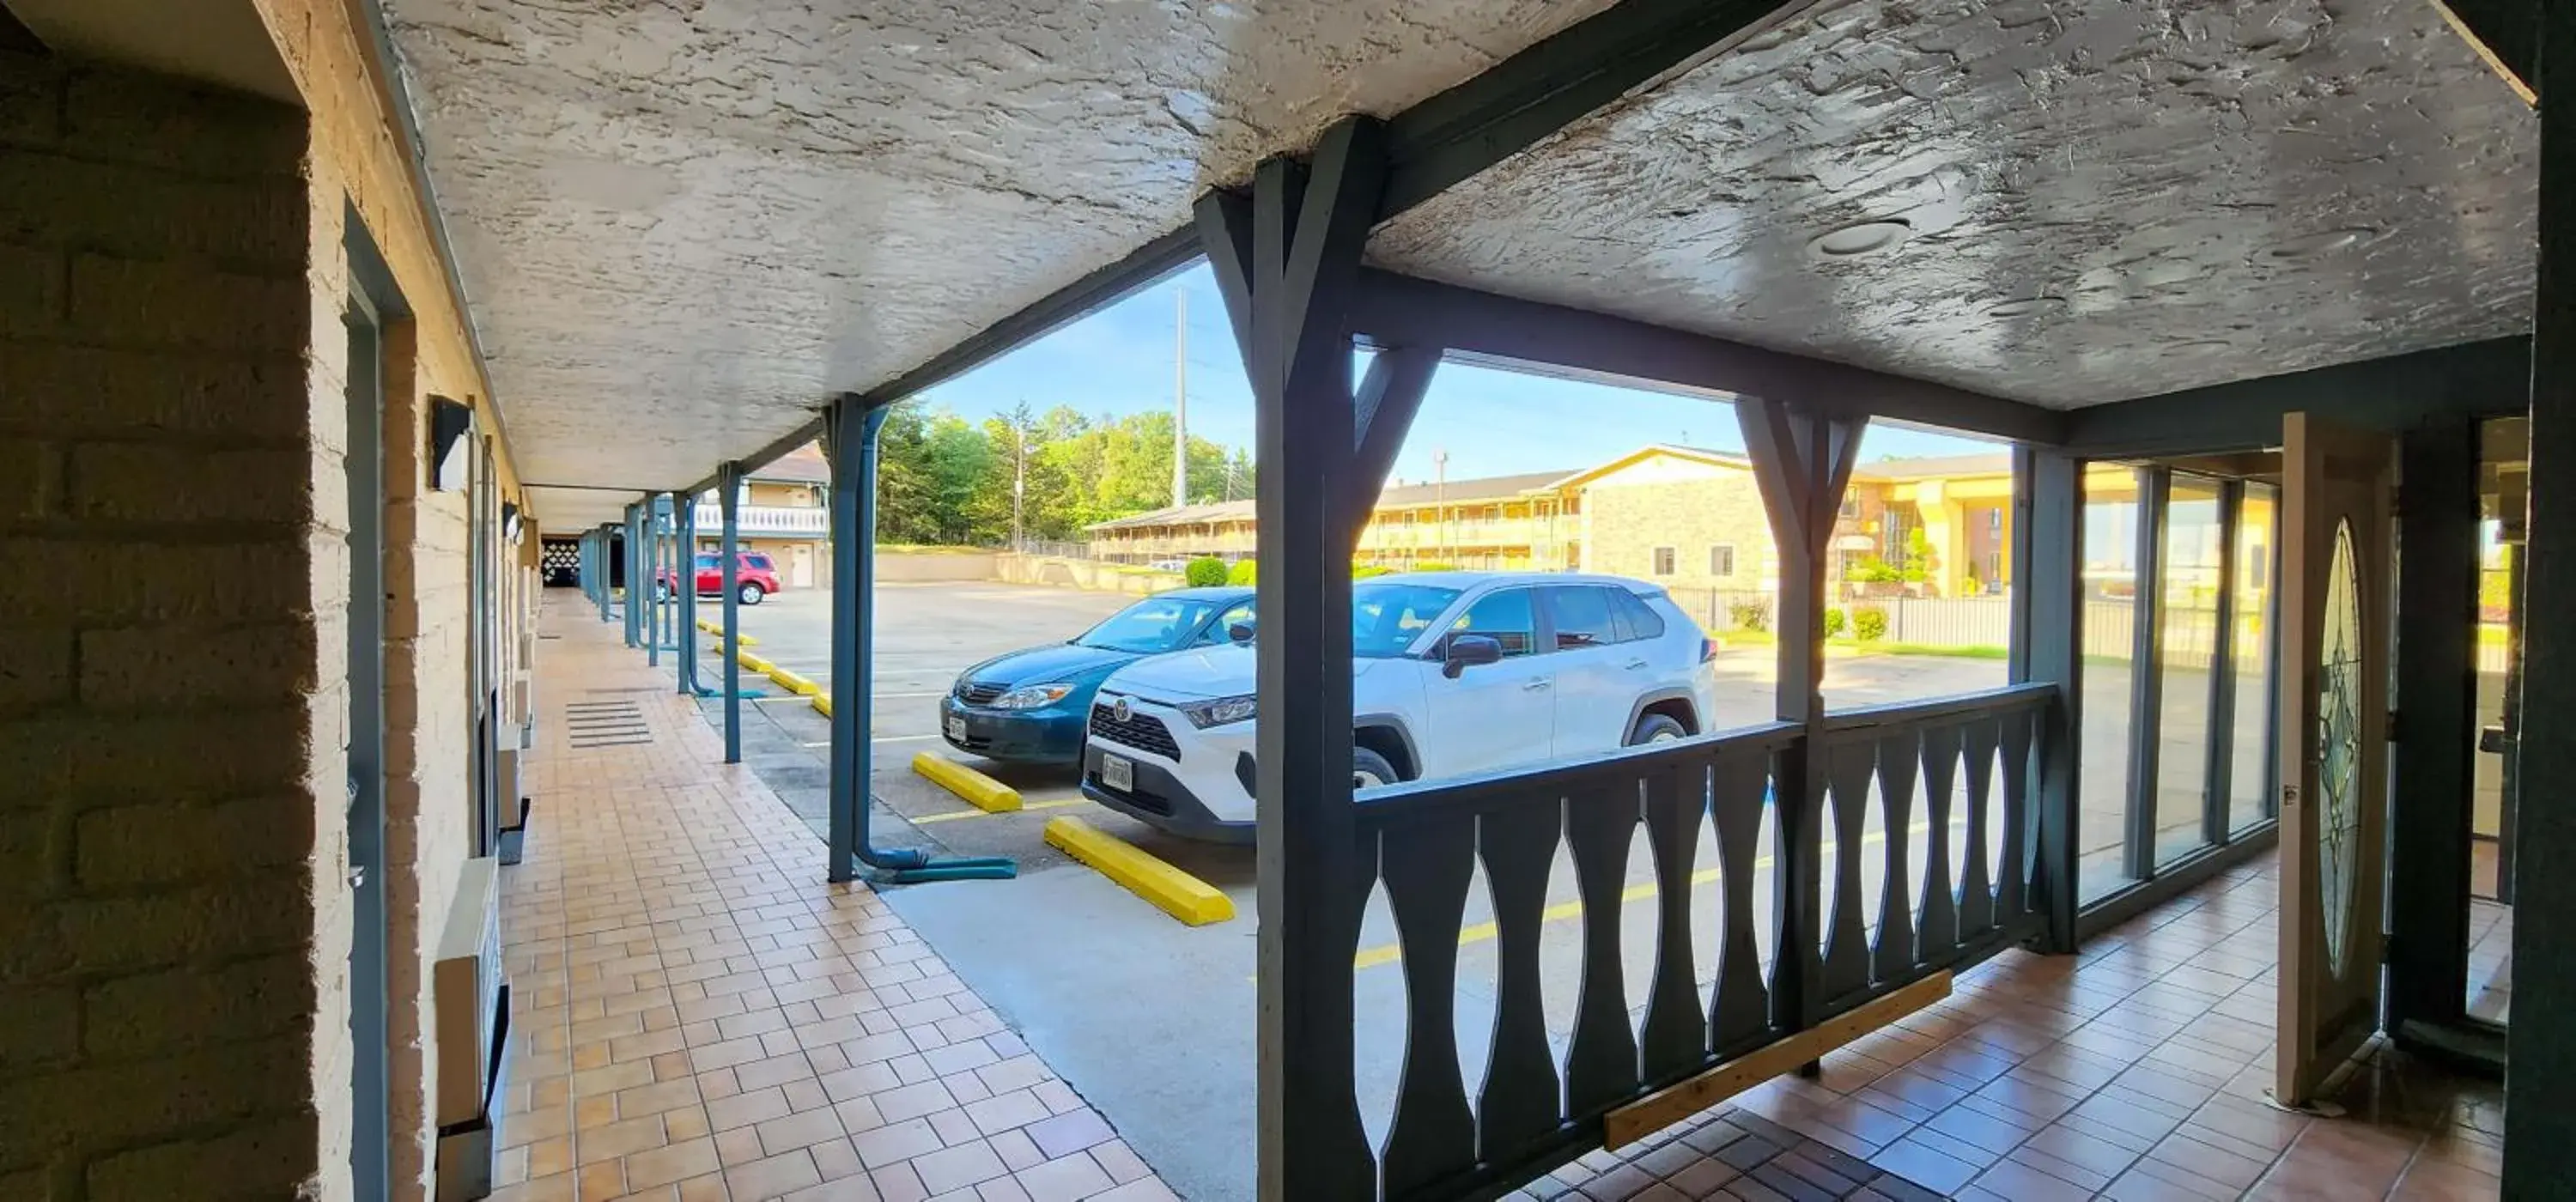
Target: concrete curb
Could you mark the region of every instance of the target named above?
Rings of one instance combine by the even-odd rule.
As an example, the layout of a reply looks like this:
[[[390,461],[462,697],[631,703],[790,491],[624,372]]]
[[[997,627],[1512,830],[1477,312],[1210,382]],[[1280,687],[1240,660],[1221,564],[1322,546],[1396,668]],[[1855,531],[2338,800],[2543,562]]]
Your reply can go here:
[[[1016,790],[980,772],[928,751],[916,753],[911,762],[914,771],[982,810],[996,813],[1019,811],[1022,807],[1022,799]]]
[[[1234,919],[1236,910],[1229,896],[1195,877],[1125,841],[1101,831],[1076,817],[1051,818],[1044,827],[1045,842],[1062,850],[1186,924],[1198,927]]]

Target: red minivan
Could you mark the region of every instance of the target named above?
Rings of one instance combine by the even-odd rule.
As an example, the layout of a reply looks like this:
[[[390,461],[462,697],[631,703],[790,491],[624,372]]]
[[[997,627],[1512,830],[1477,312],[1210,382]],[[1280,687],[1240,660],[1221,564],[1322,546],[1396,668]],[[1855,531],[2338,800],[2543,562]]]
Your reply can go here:
[[[768,594],[779,590],[780,584],[770,557],[760,552],[739,552],[737,573],[740,604],[757,606]],[[720,554],[700,552],[695,558],[695,592],[702,596],[721,596],[724,585]],[[659,599],[670,599],[672,578],[669,568],[658,572],[656,588]]]

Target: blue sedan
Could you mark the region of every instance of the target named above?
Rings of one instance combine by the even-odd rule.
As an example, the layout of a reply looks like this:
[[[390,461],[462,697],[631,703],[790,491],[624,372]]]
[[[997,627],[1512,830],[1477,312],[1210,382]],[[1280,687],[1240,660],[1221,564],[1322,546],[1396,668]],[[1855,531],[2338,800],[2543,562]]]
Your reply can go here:
[[[1234,641],[1253,622],[1254,590],[1249,587],[1202,587],[1164,592],[1130,605],[1069,642],[1011,652],[966,669],[940,703],[942,737],[957,749],[996,760],[1074,765],[1081,761],[1090,704],[1098,687],[1114,670],[1147,656]]]

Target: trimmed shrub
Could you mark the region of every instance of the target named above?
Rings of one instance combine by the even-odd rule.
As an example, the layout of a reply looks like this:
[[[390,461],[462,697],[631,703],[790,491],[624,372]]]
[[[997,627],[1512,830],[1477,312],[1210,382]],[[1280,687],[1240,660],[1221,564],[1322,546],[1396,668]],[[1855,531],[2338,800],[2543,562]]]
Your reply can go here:
[[[1380,564],[1362,564],[1353,566],[1352,575],[1353,580],[1362,580],[1385,575],[1392,574],[1393,569]]]
[[[1245,558],[1234,563],[1228,571],[1225,583],[1240,586],[1251,586],[1257,583],[1257,561]]]
[[[1882,608],[1875,606],[1859,606],[1852,611],[1851,622],[1856,638],[1865,642],[1876,641],[1885,637],[1888,629],[1888,616]]]
[[[1412,565],[1411,570],[1417,572],[1446,572],[1459,570],[1457,564],[1445,561],[1419,561]]]
[[[1765,600],[1746,600],[1729,603],[1728,610],[1735,627],[1740,630],[1757,632],[1766,631],[1771,617],[1769,603]]]
[[[1187,562],[1184,575],[1186,583],[1192,587],[1206,587],[1226,584],[1229,578],[1228,565],[1221,559],[1214,557],[1202,557]]]
[[[1824,635],[1829,638],[1842,636],[1846,628],[1847,620],[1845,612],[1839,608],[1829,608],[1824,612],[1823,621]]]

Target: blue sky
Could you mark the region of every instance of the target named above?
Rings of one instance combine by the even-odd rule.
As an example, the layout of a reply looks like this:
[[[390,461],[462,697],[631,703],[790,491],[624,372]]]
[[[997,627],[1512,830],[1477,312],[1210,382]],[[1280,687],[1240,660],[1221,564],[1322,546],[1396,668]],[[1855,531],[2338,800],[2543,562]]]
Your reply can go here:
[[[1169,409],[1173,396],[1176,293],[1186,293],[1189,424],[1193,434],[1247,450],[1253,439],[1253,402],[1211,272],[1203,264],[929,392],[927,400],[975,421],[1008,410],[1023,399],[1040,412],[1061,403],[1093,415]],[[1393,474],[1408,481],[1432,478],[1434,450],[1447,450],[1449,479],[1587,467],[1657,441],[1738,450],[1742,443],[1730,406],[1705,400],[1447,363],[1438,370]],[[1889,427],[1874,427],[1864,441],[1863,457],[1942,455],[2000,449],[2000,445]]]

